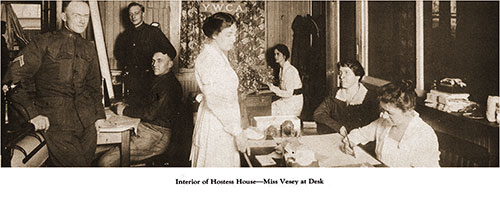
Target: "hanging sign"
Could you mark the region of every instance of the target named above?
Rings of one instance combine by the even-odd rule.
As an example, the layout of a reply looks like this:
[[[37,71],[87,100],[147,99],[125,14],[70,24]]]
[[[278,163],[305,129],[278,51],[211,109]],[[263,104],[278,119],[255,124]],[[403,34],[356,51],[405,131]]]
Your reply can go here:
[[[200,9],[201,12],[209,13],[213,14],[214,13],[220,12],[224,12],[232,14],[239,13],[243,13],[247,12],[247,10],[244,4],[240,2],[201,2]]]

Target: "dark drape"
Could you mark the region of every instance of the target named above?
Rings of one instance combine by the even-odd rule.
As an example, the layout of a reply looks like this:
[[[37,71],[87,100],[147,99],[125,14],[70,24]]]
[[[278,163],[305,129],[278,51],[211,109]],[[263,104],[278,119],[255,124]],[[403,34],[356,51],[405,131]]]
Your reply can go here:
[[[320,43],[324,35],[320,34],[319,24],[315,21],[311,15],[302,16],[298,15],[294,20],[292,24],[293,38],[291,60],[291,64],[295,66],[298,70],[303,84],[304,104],[301,116],[302,120],[312,120],[312,114],[323,98],[326,91],[326,78],[325,73],[326,71],[324,59],[324,43]]]

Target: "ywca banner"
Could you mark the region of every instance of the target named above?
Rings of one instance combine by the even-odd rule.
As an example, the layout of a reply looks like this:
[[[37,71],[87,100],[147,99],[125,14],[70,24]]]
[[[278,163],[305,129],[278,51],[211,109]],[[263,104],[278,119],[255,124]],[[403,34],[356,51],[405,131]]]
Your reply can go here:
[[[233,67],[236,71],[240,79],[240,92],[251,92],[256,90],[260,83],[265,81],[269,81],[272,76],[272,70],[266,66],[265,53],[266,48],[265,35],[265,1],[233,1],[229,2],[225,1],[182,1],[181,21],[180,50],[179,57],[181,67],[191,69],[194,67],[194,61],[197,57],[206,41],[206,37],[203,33],[202,28],[203,21],[212,14],[218,12],[225,12],[233,14],[236,18],[238,22],[238,31],[234,49],[230,51],[228,57]]]
[[[247,10],[245,4],[241,2],[210,2],[203,1],[200,5],[200,11],[205,13],[209,13],[211,14],[219,12],[224,12],[229,13],[234,15],[236,13],[242,13],[247,12]]]

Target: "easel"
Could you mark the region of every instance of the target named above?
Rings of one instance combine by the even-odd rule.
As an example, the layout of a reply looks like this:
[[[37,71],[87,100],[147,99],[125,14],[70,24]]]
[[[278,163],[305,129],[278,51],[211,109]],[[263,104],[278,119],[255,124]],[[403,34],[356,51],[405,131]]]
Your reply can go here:
[[[107,92],[110,100],[115,99],[114,94],[110,70],[108,61],[107,56],[106,48],[104,42],[104,38],[100,19],[101,19],[99,11],[98,2],[95,0],[89,0],[89,5],[94,35],[99,61],[102,76],[104,80],[103,86],[106,86]],[[120,143],[121,159],[121,166],[130,166],[130,129],[126,129],[121,131],[113,132],[102,132],[98,131],[97,145],[115,143]],[[104,95],[104,88],[102,88],[103,94]],[[104,103],[104,97],[103,98],[103,105]]]
[[[113,88],[107,55],[106,48],[104,42],[104,38],[100,19],[101,19],[99,11],[98,2],[95,0],[89,0],[89,5],[92,23],[92,25],[94,32],[95,43],[96,45],[102,77],[104,78],[104,83],[106,87],[108,94],[110,100],[114,98],[114,93]],[[103,102],[104,104],[104,97]],[[104,87],[103,90],[104,92]]]

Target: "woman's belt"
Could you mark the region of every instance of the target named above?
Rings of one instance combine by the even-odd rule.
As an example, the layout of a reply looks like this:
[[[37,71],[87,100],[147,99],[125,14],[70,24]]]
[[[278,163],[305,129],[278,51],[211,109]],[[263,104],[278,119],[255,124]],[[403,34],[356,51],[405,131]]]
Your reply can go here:
[[[300,89],[294,89],[293,94],[294,95],[298,95],[302,94],[302,88],[298,88]]]

